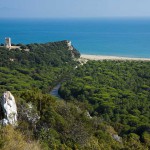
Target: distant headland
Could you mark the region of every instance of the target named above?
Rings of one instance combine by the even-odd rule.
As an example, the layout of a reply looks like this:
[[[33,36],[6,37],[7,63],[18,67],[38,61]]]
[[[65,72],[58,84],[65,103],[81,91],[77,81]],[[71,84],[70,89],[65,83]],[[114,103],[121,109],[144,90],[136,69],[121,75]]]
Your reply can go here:
[[[81,55],[79,61],[83,62],[87,62],[89,60],[97,60],[95,61],[102,60],[118,60],[122,61],[120,60],[125,61],[129,60],[132,61],[150,61],[150,58],[144,58],[128,57],[116,56],[98,55],[82,54]],[[31,51],[22,44],[17,44],[15,45],[11,43],[11,39],[10,37],[6,37],[5,39],[5,43],[0,45],[3,47],[5,47],[9,49],[18,49],[22,50],[22,49],[26,51]],[[69,40],[65,40],[62,42],[65,42],[68,48],[68,50],[72,51],[75,48],[72,46],[72,42]]]

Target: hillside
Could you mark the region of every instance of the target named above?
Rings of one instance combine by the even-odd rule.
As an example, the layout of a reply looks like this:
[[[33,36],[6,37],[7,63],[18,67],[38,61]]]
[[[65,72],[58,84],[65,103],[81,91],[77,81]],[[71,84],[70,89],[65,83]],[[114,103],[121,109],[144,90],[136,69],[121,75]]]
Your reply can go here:
[[[20,91],[35,88],[41,89],[41,90],[46,92],[52,88],[57,82],[62,79],[64,75],[68,73],[70,69],[72,69],[76,64],[76,62],[72,59],[80,57],[80,55],[78,51],[74,48],[71,50],[69,50],[68,41],[62,41],[60,42],[54,42],[43,44],[32,44],[26,45],[20,44],[22,49],[23,50],[17,49],[11,49],[11,50],[4,48],[0,47],[0,79],[1,77],[0,86],[0,93],[5,90],[16,91]],[[30,49],[27,52],[26,49]]]
[[[19,44],[21,49],[8,49],[0,47],[0,79],[0,95],[6,90],[11,91],[15,97],[18,109],[18,125],[15,129],[10,126],[0,128],[0,149],[5,150],[14,149],[18,150],[22,149],[43,150],[114,150],[133,150],[137,149],[142,150],[147,150],[150,148],[149,133],[149,88],[150,84],[149,79],[149,62],[118,62],[106,61],[98,62],[92,61],[85,64],[81,65],[75,60],[80,57],[80,53],[72,46],[68,45],[68,41],[62,41],[43,44],[29,44],[27,45]],[[49,94],[50,89],[65,78],[67,80],[61,85],[60,93],[64,100],[53,97]],[[1,109],[0,118],[3,119],[3,113]],[[137,99],[138,103],[135,105],[136,101]]]
[[[62,85],[59,92],[62,97],[68,101],[78,101],[87,104],[87,103],[91,106],[88,110],[92,116],[96,116],[95,115],[100,117],[108,123],[113,126],[120,136],[125,136],[133,134],[137,135],[142,143],[143,142],[147,145],[147,138],[150,137],[150,110],[149,112],[150,104],[150,62],[134,61],[90,61],[84,65],[77,68],[70,78],[65,82]]]

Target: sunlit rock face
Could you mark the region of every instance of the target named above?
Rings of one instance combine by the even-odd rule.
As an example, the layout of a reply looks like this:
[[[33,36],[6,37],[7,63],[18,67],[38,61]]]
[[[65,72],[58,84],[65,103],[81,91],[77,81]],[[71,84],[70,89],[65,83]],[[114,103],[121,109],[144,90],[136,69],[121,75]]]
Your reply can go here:
[[[73,50],[73,47],[71,41],[67,41],[68,50]]]
[[[122,138],[116,134],[113,134],[112,136],[114,140],[118,141],[118,142],[122,143]]]
[[[1,106],[3,110],[4,114],[4,119],[1,121],[2,125],[6,125],[10,124],[14,126],[18,125],[17,124],[17,108],[14,96],[10,93],[12,92],[7,91],[3,93],[1,100]]]

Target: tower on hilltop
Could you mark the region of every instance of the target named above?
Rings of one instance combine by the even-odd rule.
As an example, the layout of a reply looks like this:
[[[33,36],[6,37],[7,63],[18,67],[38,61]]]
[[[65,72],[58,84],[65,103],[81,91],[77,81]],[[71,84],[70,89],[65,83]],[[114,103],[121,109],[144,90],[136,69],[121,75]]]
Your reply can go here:
[[[11,38],[7,37],[5,39],[5,46],[8,48],[12,47],[11,46]]]

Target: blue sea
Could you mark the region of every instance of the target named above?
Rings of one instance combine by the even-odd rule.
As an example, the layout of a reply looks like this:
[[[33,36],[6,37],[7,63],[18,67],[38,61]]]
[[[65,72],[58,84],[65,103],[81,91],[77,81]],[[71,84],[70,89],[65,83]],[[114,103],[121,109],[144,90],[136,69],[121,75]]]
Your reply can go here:
[[[0,43],[4,43],[4,37],[11,37],[13,43],[17,44],[18,43],[22,43],[26,44],[33,43],[43,43],[56,41],[67,40],[71,40],[74,47],[80,51],[80,53],[85,54],[107,55],[120,56],[137,57],[141,57],[150,58],[150,19],[130,19],[0,19]]]

